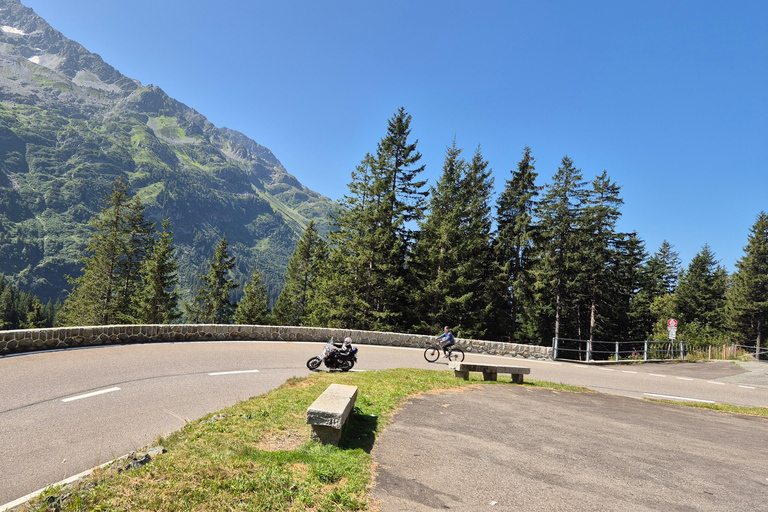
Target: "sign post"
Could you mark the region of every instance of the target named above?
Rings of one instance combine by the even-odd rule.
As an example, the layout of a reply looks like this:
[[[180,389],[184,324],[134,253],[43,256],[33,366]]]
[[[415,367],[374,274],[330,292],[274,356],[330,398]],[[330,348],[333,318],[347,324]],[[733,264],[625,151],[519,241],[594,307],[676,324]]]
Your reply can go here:
[[[674,340],[676,339],[676,335],[677,327],[678,324],[676,319],[669,319],[667,323],[668,327],[669,338],[670,340]]]

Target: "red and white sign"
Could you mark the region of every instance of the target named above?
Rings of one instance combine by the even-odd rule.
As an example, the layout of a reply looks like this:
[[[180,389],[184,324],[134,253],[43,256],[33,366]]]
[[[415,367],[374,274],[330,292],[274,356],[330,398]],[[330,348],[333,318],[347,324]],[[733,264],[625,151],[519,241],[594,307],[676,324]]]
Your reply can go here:
[[[671,327],[677,327],[678,323],[676,319],[669,319],[667,323],[668,326]]]

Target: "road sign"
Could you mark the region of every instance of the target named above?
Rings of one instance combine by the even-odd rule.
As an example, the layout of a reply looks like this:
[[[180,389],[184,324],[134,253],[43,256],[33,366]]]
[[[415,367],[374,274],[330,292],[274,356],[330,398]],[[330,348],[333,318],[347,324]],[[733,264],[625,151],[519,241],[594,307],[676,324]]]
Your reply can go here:
[[[676,339],[676,335],[677,327],[675,326],[670,326],[672,325],[668,326],[669,339],[671,340],[675,340]]]
[[[677,327],[678,323],[676,319],[669,319],[667,323],[668,326],[671,327]]]

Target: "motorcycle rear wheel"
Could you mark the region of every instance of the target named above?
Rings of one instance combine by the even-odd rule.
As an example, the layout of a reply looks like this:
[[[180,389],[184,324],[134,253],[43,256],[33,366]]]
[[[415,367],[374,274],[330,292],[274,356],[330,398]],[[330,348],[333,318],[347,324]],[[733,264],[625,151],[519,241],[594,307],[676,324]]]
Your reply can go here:
[[[351,370],[355,363],[351,360],[342,360],[340,366],[341,371],[346,372],[350,370]]]
[[[320,357],[316,356],[309,359],[306,364],[307,368],[312,371],[318,371],[319,368],[322,363],[322,361]]]

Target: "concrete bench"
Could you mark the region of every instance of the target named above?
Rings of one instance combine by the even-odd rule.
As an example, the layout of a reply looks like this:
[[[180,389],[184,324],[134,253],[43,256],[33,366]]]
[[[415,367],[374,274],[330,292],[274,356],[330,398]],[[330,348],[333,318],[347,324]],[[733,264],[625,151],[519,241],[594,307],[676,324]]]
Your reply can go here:
[[[356,400],[358,388],[354,386],[335,384],[331,384],[310,406],[307,410],[307,424],[312,425],[312,439],[327,444],[338,445],[343,429],[354,406]]]
[[[469,372],[482,372],[484,381],[497,381],[497,377],[499,373],[510,374],[512,381],[519,384],[523,384],[523,375],[530,374],[530,368],[526,367],[503,366],[458,362],[453,361],[449,363],[449,368],[454,370],[455,377],[460,377],[466,380],[469,378]]]

